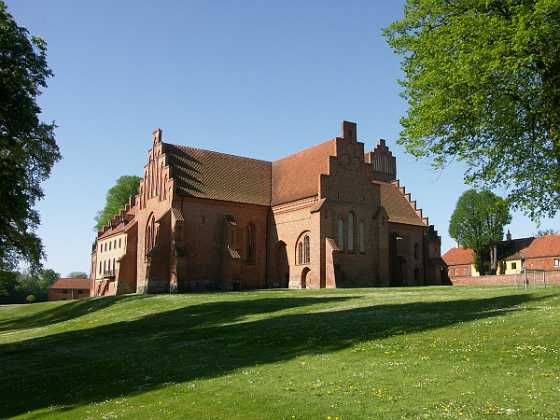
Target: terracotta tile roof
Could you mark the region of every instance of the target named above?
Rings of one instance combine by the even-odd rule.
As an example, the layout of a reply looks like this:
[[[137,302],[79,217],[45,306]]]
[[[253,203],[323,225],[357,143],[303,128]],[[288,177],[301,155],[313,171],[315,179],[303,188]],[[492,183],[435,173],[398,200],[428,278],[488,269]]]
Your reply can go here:
[[[60,278],[54,282],[48,289],[78,289],[89,290],[90,286],[90,280],[86,278]]]
[[[164,143],[165,152],[169,158],[169,164],[171,168],[171,175],[176,183],[176,191],[183,196],[264,205],[270,205],[271,191],[271,162],[242,157],[211,151],[184,146]]]
[[[474,260],[474,253],[472,249],[468,248],[450,248],[442,257],[442,258],[448,266],[461,265],[472,264]]]
[[[317,195],[319,187],[319,175],[328,173],[329,165],[329,156],[334,156],[336,152],[336,140],[332,139],[325,142],[303,150],[279,160],[272,162],[272,205],[276,205]]]
[[[380,186],[381,204],[387,212],[389,218],[389,222],[398,223],[421,226],[427,226],[422,219],[413,208],[411,204],[395,184],[376,181],[372,181]]]
[[[109,229],[98,237],[99,240],[104,239],[113,235],[123,232],[127,224],[121,222],[113,228]]]
[[[548,236],[536,237],[534,239],[528,248],[521,253],[526,258],[554,257],[560,256],[560,235],[546,235]]]

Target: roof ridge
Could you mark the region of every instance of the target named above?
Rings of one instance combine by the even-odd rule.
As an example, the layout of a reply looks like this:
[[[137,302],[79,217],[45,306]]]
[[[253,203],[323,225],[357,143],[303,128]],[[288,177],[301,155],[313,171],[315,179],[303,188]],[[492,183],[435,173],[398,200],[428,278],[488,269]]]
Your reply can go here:
[[[298,151],[292,153],[288,155],[272,161],[272,163],[278,162],[292,157],[296,155],[307,151],[320,146],[324,145],[328,143],[336,141],[336,137],[330,139],[305,148]]]
[[[163,144],[179,148],[185,148],[199,151],[204,152],[208,152],[221,155],[237,158],[255,161],[257,162],[268,163],[272,163],[272,161],[265,160],[263,159],[259,159],[227,153],[215,151],[213,150],[200,148],[186,145],[181,145],[177,144],[167,143],[164,142]]]

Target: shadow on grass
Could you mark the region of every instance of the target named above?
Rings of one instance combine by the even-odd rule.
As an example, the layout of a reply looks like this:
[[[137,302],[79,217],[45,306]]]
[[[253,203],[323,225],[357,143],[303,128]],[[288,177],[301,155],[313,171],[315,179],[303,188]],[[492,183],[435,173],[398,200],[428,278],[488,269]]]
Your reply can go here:
[[[114,296],[103,298],[83,299],[66,302],[50,309],[28,315],[14,318],[4,321],[0,321],[0,332],[21,330],[46,326],[76,318],[100,310],[104,309],[122,300],[134,300],[152,297],[149,295],[130,295],[128,296]]]
[[[503,315],[508,311],[529,310],[516,305],[541,299],[526,294],[482,299],[435,302],[418,302],[347,308],[318,307],[316,312],[299,312],[269,315],[276,311],[319,304],[347,301],[352,304],[353,297],[320,297],[268,298],[253,300],[212,302],[149,315],[137,320],[116,323],[85,330],[67,332],[0,346],[1,375],[0,380],[0,417],[8,417],[56,405],[60,410],[125,395],[139,394],[175,383],[224,375],[236,369],[291,360],[298,356],[338,351],[361,342],[448,326],[452,324]],[[261,319],[245,319],[247,315],[270,314]]]

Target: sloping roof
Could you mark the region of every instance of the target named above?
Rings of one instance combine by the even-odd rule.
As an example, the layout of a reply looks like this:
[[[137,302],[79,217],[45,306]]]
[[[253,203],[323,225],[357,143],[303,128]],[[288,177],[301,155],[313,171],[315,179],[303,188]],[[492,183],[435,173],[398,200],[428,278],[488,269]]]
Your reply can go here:
[[[408,200],[395,184],[383,182],[373,181],[380,186],[381,204],[385,209],[389,218],[389,222],[421,226],[427,226],[422,219],[416,212]]]
[[[560,256],[560,235],[546,235],[548,236],[536,237],[535,238],[527,249],[523,251],[523,256],[526,258],[532,258]]]
[[[86,278],[60,278],[54,282],[48,289],[80,289],[89,290],[90,286],[90,280]]]
[[[122,222],[120,223],[114,227],[109,229],[97,238],[100,240],[100,239],[104,239],[111,236],[124,231],[124,228],[128,225]]]
[[[498,259],[501,260],[511,261],[512,260],[520,260],[524,257],[524,253],[526,249],[530,246],[534,239],[533,237],[529,237],[503,241],[498,244]]]
[[[328,173],[329,166],[329,156],[334,156],[336,152],[336,140],[332,139],[325,142],[303,150],[279,160],[272,162],[272,199],[271,204],[275,205],[310,197],[318,194],[319,184],[319,175]]]
[[[468,248],[450,248],[442,257],[442,258],[448,266],[461,265],[472,264],[474,260],[474,253],[472,249]]]
[[[169,158],[173,178],[176,183],[176,191],[183,196],[264,205],[270,205],[271,191],[271,162],[237,156],[179,145],[164,143],[165,151]]]

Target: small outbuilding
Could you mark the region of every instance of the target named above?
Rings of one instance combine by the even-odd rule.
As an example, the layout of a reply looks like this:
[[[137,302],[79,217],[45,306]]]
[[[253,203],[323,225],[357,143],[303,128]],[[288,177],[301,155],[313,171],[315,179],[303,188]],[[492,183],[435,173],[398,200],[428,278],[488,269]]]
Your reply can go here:
[[[85,298],[89,297],[90,293],[90,280],[87,278],[60,278],[48,288],[48,301],[63,300],[69,300]]]

